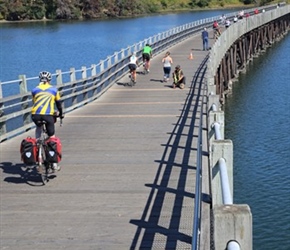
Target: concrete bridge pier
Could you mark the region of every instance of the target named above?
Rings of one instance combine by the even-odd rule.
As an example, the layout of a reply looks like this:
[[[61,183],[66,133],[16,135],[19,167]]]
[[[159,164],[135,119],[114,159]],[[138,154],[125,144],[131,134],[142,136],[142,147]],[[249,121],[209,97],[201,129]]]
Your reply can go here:
[[[213,208],[214,226],[214,234],[215,250],[225,250],[231,241],[235,241],[240,247],[242,249],[252,250],[252,216],[249,205],[241,204],[238,205],[235,204],[231,205],[217,205]]]

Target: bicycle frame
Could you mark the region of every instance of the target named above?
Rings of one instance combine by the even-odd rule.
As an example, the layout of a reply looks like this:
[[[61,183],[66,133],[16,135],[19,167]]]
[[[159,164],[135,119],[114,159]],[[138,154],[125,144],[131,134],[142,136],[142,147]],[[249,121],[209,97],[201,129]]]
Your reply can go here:
[[[41,123],[41,133],[40,137],[37,141],[38,161],[37,165],[36,163],[37,172],[41,175],[41,179],[44,186],[49,180],[49,175],[50,173],[54,173],[53,166],[53,164],[47,161],[46,160],[46,152],[45,154],[46,141],[49,137],[47,134],[45,123],[43,120]],[[60,126],[62,126],[62,119],[60,119]]]
[[[148,60],[145,59],[143,63],[143,67],[144,69],[143,73],[146,74],[148,73],[148,68],[149,64]]]
[[[37,142],[38,156],[38,162],[36,166],[37,170],[37,172],[41,175],[41,179],[44,185],[48,182],[48,174],[53,171],[51,171],[52,169],[52,165],[46,161],[45,148],[45,142],[48,138],[48,136],[46,133],[45,122],[42,122],[41,129],[41,135]]]

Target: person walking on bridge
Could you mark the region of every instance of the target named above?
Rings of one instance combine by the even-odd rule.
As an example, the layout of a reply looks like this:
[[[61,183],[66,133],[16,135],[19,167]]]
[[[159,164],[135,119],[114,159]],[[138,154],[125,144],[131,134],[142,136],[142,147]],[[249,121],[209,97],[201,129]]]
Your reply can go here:
[[[209,49],[208,41],[209,37],[209,36],[208,32],[206,28],[204,28],[204,30],[202,32],[203,49],[204,51]]]
[[[171,69],[171,65],[173,64],[173,60],[170,55],[170,52],[166,52],[166,53],[162,60],[163,66],[164,77],[163,78],[163,82],[167,82],[169,80]]]

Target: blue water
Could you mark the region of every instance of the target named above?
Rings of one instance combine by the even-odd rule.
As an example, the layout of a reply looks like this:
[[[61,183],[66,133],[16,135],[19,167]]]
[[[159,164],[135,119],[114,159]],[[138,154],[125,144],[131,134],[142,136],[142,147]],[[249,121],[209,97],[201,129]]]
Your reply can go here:
[[[247,72],[240,75],[238,82],[234,83],[232,96],[227,98],[225,107],[226,125],[226,138],[232,139],[234,146],[234,198],[236,204],[248,204],[251,208],[253,217],[254,245],[254,250],[271,250],[275,249],[284,250],[290,250],[290,142],[290,136],[289,132],[290,124],[290,62],[289,58],[290,50],[290,33],[283,40],[268,49],[266,53],[255,59],[247,68]]]

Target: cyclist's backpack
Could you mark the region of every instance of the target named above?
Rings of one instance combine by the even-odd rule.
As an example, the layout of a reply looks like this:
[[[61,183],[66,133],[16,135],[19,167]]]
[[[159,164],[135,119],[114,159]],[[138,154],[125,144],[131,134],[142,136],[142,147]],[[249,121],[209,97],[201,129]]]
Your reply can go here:
[[[61,161],[62,155],[62,145],[60,139],[57,137],[50,137],[46,142],[45,153],[46,151],[46,160],[51,163],[57,163]]]
[[[29,165],[35,164],[37,160],[37,142],[36,138],[27,137],[27,138],[22,140],[20,147],[21,160],[26,164]]]

